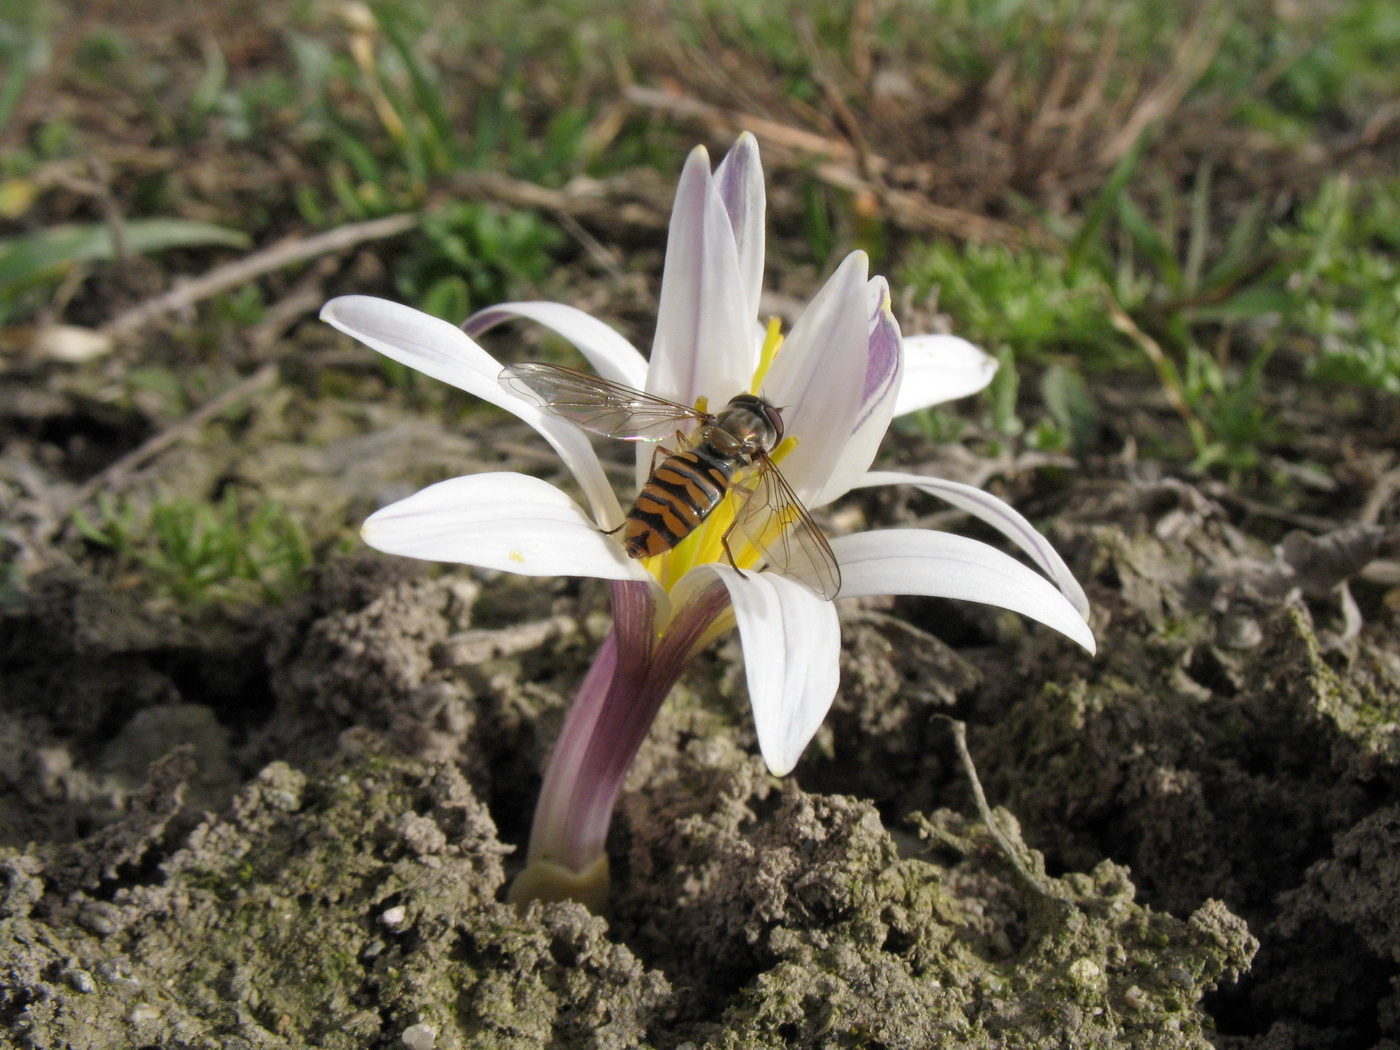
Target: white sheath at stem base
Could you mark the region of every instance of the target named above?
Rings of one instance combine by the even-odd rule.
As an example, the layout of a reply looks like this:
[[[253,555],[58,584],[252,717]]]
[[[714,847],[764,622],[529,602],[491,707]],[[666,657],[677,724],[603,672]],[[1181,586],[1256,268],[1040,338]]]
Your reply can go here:
[[[595,914],[606,914],[610,875],[607,855],[599,855],[583,872],[577,872],[550,860],[541,858],[530,861],[512,883],[507,894],[507,902],[521,904],[534,900],[545,902],[572,900],[580,902]]]

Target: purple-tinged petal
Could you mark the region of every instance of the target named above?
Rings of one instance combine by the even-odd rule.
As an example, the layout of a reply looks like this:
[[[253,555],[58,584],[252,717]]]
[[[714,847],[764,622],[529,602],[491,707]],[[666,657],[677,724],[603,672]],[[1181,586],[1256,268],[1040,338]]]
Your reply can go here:
[[[830,543],[843,569],[842,597],[899,594],[917,594],[983,603],[1012,610],[1054,628],[1093,653],[1095,649],[1094,635],[1078,611],[1050,582],[1009,556],[981,542],[948,533],[917,529],[872,531],[834,538]]]
[[[751,379],[753,317],[748,315],[747,293],[740,272],[733,227],[709,168],[708,154],[699,146],[690,154],[680,179],[670,225],[658,311],[657,328],[646,385],[648,392],[689,406],[702,395],[718,406],[745,388]]]
[[[733,229],[737,247],[740,278],[747,294],[745,316],[751,319],[758,316],[764,264],[766,197],[757,141],[751,133],[743,132],[715,171],[715,180]]]
[[[596,454],[584,433],[573,425],[506,391],[498,381],[502,365],[455,325],[404,305],[368,296],[344,296],[329,301],[321,310],[321,319],[387,357],[475,395],[516,415],[544,436],[575,476],[597,520],[609,528],[620,522],[623,514]]]
[[[442,481],[376,512],[363,524],[362,535],[367,544],[383,552],[436,561],[459,563],[530,576],[573,575],[619,580],[651,580],[639,562],[627,557],[618,543],[604,534],[569,496],[543,480],[517,473],[484,473]]]
[[[743,572],[718,563],[699,567],[685,578],[713,573],[727,586],[744,652],[746,675],[760,749],[771,772],[780,776],[790,772],[830,708],[839,683],[840,630],[834,605],[813,595],[804,585],[770,573]]]
[[[931,334],[904,337],[905,359],[903,377],[893,414],[900,415],[978,393],[990,383],[998,367],[996,360],[969,342],[956,336]]]
[[[579,773],[596,733],[598,720],[610,695],[618,664],[618,634],[615,628],[606,636],[576,694],[551,754],[538,800],[529,845],[529,860],[551,860],[573,870],[586,866],[591,859],[589,848],[593,841],[604,839],[610,808],[604,811],[604,827],[600,833],[591,828],[583,828],[574,810],[594,811],[591,798],[580,805],[575,798],[594,784],[596,777],[582,782]],[[593,848],[594,855],[602,851]]]
[[[531,834],[529,860],[547,859],[581,872],[603,853],[610,817],[623,777],[670,687],[666,681],[648,683],[655,617],[654,589],[641,582],[619,581],[611,584],[614,623],[569,709],[546,770]]]
[[[475,338],[499,324],[517,318],[530,320],[545,326],[577,347],[600,377],[639,389],[646,385],[647,361],[626,339],[607,324],[572,306],[552,302],[533,301],[500,304],[478,311],[463,323],[462,328],[468,336]]]
[[[777,355],[763,383],[762,395],[782,410],[786,433],[795,437],[798,444],[782,462],[783,473],[804,502],[814,506],[825,491],[863,409],[871,338],[866,308],[867,256],[859,251],[850,254],[809,303]]]
[[[871,472],[856,483],[852,488],[864,488],[887,485],[910,485],[947,502],[997,529],[1030,556],[1055,583],[1084,619],[1088,618],[1090,608],[1087,596],[1067,565],[1047,539],[1022,515],[1003,500],[974,486],[925,476],[900,472]]]
[[[863,475],[872,462],[892,419],[897,392],[900,388],[903,353],[899,327],[889,307],[888,287],[883,277],[875,277],[867,284],[867,305],[869,312],[868,352],[860,412],[855,421],[850,436],[832,466],[828,482],[812,502],[820,506],[844,495]]]

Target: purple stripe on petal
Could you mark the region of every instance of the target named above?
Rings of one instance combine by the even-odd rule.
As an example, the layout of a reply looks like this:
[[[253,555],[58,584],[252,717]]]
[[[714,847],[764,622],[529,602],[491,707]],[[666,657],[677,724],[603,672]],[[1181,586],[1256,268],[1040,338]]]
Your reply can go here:
[[[863,409],[853,428],[853,432],[863,424],[893,386],[897,383],[901,369],[902,339],[898,324],[890,311],[885,308],[887,297],[887,286],[884,277],[875,277],[869,283],[869,288],[878,295],[870,320],[870,333],[867,364],[863,392]]]
[[[758,314],[763,275],[764,253],[764,227],[766,203],[762,171],[757,143],[752,134],[746,132],[741,135],[719,166],[715,173],[716,186],[732,227],[737,248],[741,281],[748,299],[746,315],[751,318]]]

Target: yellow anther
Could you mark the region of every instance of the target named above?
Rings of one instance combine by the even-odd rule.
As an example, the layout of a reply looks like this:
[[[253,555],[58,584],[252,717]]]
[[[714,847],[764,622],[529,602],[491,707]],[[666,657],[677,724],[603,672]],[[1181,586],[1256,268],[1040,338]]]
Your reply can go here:
[[[754,394],[758,394],[765,377],[783,342],[780,318],[772,317],[768,323],[760,355],[760,360],[754,374],[750,392]]]
[[[797,446],[800,439],[795,435],[787,435],[770,454],[770,458],[774,464],[780,464]]]

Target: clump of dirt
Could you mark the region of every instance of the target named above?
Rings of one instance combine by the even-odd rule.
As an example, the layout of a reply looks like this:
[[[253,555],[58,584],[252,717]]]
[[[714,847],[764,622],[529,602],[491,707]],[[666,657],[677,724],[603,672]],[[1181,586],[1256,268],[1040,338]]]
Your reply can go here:
[[[691,1038],[715,1046],[841,1046],[860,1039],[890,1047],[921,1047],[943,1038],[969,1046],[1093,1045],[1100,1039],[1126,1038],[1158,1046],[1202,1046],[1202,1018],[1192,1007],[1204,990],[1245,970],[1257,944],[1242,923],[1217,901],[1208,901],[1186,922],[1138,905],[1125,870],[1105,861],[1086,874],[1047,879],[1004,812],[997,816],[1014,853],[1006,855],[986,826],[944,809],[912,820],[922,846],[906,833],[904,850],[870,803],[848,797],[809,794],[790,781],[776,791],[756,761],[727,744],[698,739],[668,765],[671,774],[628,799],[628,884],[618,904],[618,922],[632,944],[688,993],[684,1001]],[[1028,878],[1017,863],[1025,856],[1037,867]]]
[[[827,724],[793,779],[770,778],[756,754],[736,643],[698,660],[660,717],[629,779],[611,837],[615,905],[607,921],[562,904],[516,911],[499,902],[559,721],[608,624],[602,589],[443,570],[365,554],[328,561],[281,611],[206,635],[113,581],[58,571],[35,579],[25,603],[6,612],[3,780],[0,1024],[26,1046],[681,1046],[921,1046],[940,1038],[976,1046],[1181,1046],[1364,1045],[1397,1035],[1395,927],[1398,700],[1391,605],[1347,563],[1331,581],[1298,540],[1272,547],[1210,496],[1182,482],[1081,481],[1051,531],[1089,590],[1101,654],[1092,660],[1055,635],[989,608],[920,601],[851,603],[843,612],[843,687]],[[946,725],[964,719],[996,827],[981,821]]]
[[[971,1045],[1063,1045],[1127,1031],[1150,1035],[1151,1046],[1202,1046],[1196,1003],[1203,989],[1247,966],[1255,944],[1240,921],[1212,902],[1184,922],[1136,905],[1124,871],[1106,862],[1087,875],[1024,884],[982,827],[944,810],[923,821],[924,856],[902,857],[871,805],[845,797],[809,795],[792,783],[777,794],[750,757],[730,742],[698,742],[675,757],[673,778],[629,800],[629,868],[613,927],[573,903],[516,909],[498,901],[506,852],[486,809],[454,764],[407,758],[365,730],[344,734],[336,756],[309,775],[274,761],[240,792],[226,814],[205,820],[178,846],[123,872],[108,854],[112,838],[151,845],[155,833],[141,809],[69,852],[66,863],[5,849],[0,1014],[20,1046],[360,1047],[430,1039],[421,1045],[620,1047],[700,1038],[719,1046],[841,1045],[855,1036],[913,1048],[940,1031]],[[189,759],[154,769],[147,795],[177,799]],[[129,848],[117,861],[139,862],[142,850]]]
[[[12,837],[5,849],[0,1018],[20,1045],[356,1046],[437,1045],[675,1046],[688,1040],[728,1046],[837,1045],[856,1037],[912,1047],[943,1031],[978,1046],[1075,1042],[1129,1030],[1164,1032],[1154,1046],[1200,1046],[1203,991],[1247,968],[1254,945],[1248,931],[1219,904],[1201,904],[1189,922],[1137,905],[1125,871],[1103,862],[1086,875],[1024,878],[1024,865],[1041,868],[1012,829],[1007,855],[983,825],[932,806],[891,832],[870,802],[774,781],[755,756],[733,647],[703,661],[666,711],[634,772],[611,843],[618,870],[611,923],[566,904],[517,911],[499,902],[509,855],[523,836],[537,774],[569,695],[606,626],[597,595],[557,584],[471,577],[359,556],[323,566],[307,593],[243,641],[260,655],[269,714],[239,740],[200,755],[187,743],[155,759],[143,782],[84,812],[89,826]],[[846,645],[851,688],[835,718],[881,740],[924,780],[918,797],[933,797],[944,772],[901,737],[975,689],[980,673],[947,645],[872,608],[854,613]],[[55,641],[127,668],[160,666],[177,634],[131,616],[128,630],[109,637],[72,629]],[[50,630],[67,595],[70,627],[117,598],[93,585],[40,588],[46,603],[10,621],[17,631]],[[202,819],[186,804],[215,755],[248,784]],[[108,710],[129,725],[198,725],[188,702]],[[95,714],[66,738],[80,768],[104,720]],[[832,742],[812,767],[819,781],[841,756]],[[212,695],[204,710],[227,718],[231,698]],[[18,645],[8,658],[22,673],[38,674]],[[504,843],[491,813],[507,821]],[[28,798],[61,809],[62,798]]]
[[[989,609],[912,603],[904,607],[915,625],[999,642],[965,648],[959,656],[977,670],[979,686],[954,707],[972,722],[971,743],[990,795],[1014,812],[1055,870],[1085,870],[1106,856],[1128,868],[1147,902],[1178,915],[1191,914],[1206,898],[1220,898],[1264,943],[1246,981],[1211,1000],[1219,1025],[1243,1044],[1281,1025],[1337,1045],[1363,1045],[1397,1034],[1393,987],[1400,969],[1379,910],[1396,899],[1386,889],[1400,844],[1384,835],[1400,783],[1400,662],[1395,658],[1395,610],[1382,589],[1347,581],[1375,555],[1377,530],[1349,528],[1313,541],[1294,531],[1275,547],[1239,527],[1224,505],[1179,480],[1131,482],[1095,490],[1087,484],[1054,525],[1057,544],[1072,554],[1092,601],[1101,653],[1084,661],[1051,635],[1031,633]],[[920,762],[876,733],[856,744],[839,735],[832,763],[859,754],[867,793],[887,813],[903,813],[921,803]],[[1366,893],[1361,879],[1343,873],[1370,872]]]
[[[441,1032],[446,1047],[474,1029],[511,1033],[523,1044],[579,1017],[598,1016],[599,1045],[627,1045],[643,1033],[668,993],[664,978],[646,971],[625,947],[608,943],[605,924],[573,904],[526,916],[495,900],[503,880],[502,847],[485,808],[453,765],[404,759],[363,731],[345,736],[337,756],[311,776],[276,761],[239,794],[225,816],[207,819],[157,865],[123,879],[80,882],[30,855],[7,850],[2,969],[6,976],[0,1012],[19,1045],[117,1047],[141,1045],[361,1047],[396,1042],[409,1030]]]

